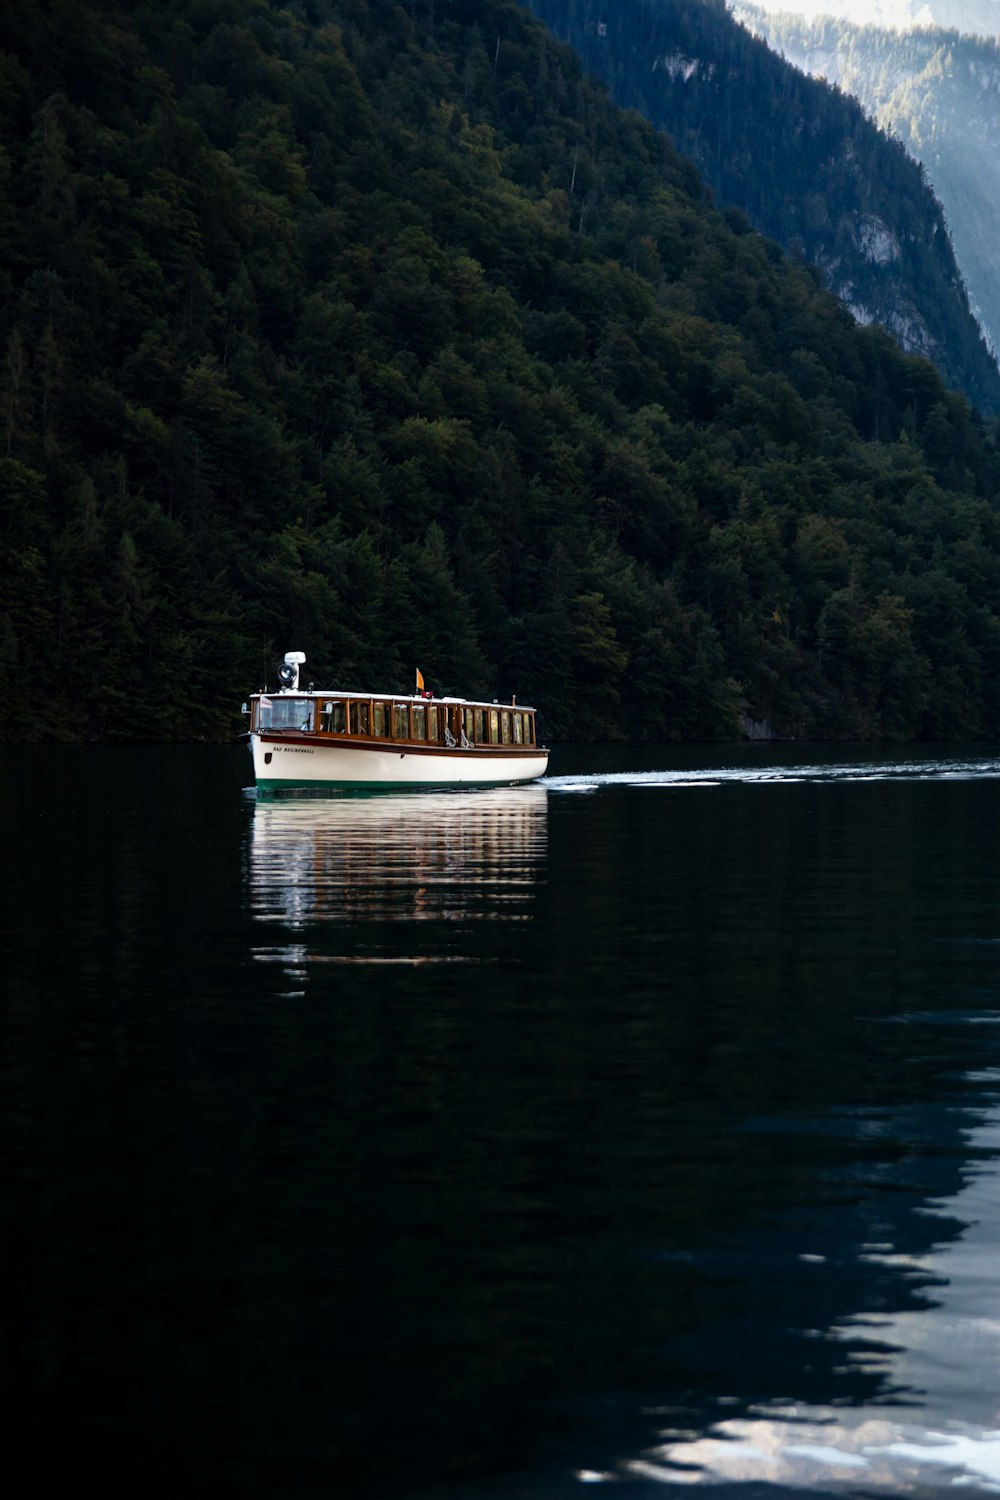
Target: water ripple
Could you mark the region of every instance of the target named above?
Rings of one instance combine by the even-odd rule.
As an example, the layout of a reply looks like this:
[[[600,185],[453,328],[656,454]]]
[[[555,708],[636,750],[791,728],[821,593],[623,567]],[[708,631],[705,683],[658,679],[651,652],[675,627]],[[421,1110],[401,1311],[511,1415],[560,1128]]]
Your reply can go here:
[[[553,776],[543,778],[541,785],[553,792],[574,793],[593,791],[605,786],[630,786],[644,788],[680,789],[690,787],[716,787],[731,783],[798,784],[802,783],[975,780],[1000,778],[1000,758],[992,757],[944,760],[939,758],[902,761],[884,760],[851,763],[754,767],[738,766],[682,771],[653,770]]]

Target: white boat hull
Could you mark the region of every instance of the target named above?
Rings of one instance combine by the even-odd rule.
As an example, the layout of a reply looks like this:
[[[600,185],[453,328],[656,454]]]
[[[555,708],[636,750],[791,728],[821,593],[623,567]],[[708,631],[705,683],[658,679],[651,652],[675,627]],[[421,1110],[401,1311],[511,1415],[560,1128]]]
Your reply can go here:
[[[470,749],[362,746],[348,742],[332,742],[308,736],[286,736],[255,733],[249,737],[257,788],[264,792],[291,788],[438,787],[510,784],[531,781],[545,774],[549,751],[535,748],[495,751],[481,745]]]

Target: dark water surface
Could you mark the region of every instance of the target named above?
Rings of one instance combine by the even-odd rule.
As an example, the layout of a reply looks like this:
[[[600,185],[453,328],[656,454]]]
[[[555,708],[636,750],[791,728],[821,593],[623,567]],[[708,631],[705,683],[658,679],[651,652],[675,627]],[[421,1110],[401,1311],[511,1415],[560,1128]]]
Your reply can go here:
[[[1000,1491],[1000,759],[996,753],[757,747],[702,752],[644,749],[557,752],[548,781],[520,789],[255,804],[244,752],[224,750],[7,750],[0,755],[0,820],[7,857],[3,911],[0,1418],[6,1457],[30,1455],[34,1485],[68,1480],[109,1493],[244,1496],[571,1496],[587,1483],[658,1495],[694,1485],[735,1495]]]

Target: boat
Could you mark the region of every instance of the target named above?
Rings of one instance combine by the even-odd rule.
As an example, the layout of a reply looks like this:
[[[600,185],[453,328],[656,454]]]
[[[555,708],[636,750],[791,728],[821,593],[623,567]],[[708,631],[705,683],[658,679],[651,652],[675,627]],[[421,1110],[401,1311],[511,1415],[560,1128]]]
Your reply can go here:
[[[258,794],[323,792],[327,790],[502,785],[533,781],[546,772],[549,751],[537,740],[536,709],[515,702],[481,701],[437,695],[426,688],[418,670],[414,694],[319,690],[311,682],[300,688],[300,670],[307,658],[300,650],[285,653],[277,691],[253,693],[242,707],[250,719],[248,737]]]

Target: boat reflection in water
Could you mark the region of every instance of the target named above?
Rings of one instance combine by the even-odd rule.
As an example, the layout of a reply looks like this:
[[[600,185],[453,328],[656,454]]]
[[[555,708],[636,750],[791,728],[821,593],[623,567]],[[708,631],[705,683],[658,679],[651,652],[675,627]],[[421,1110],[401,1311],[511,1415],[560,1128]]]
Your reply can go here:
[[[249,845],[248,896],[253,921],[291,930],[296,940],[253,948],[255,960],[284,964],[290,977],[303,980],[312,964],[408,964],[497,961],[510,937],[499,929],[493,941],[471,937],[480,923],[530,922],[537,878],[546,853],[547,792],[540,786],[471,791],[346,797],[319,801],[267,801],[255,805]]]

